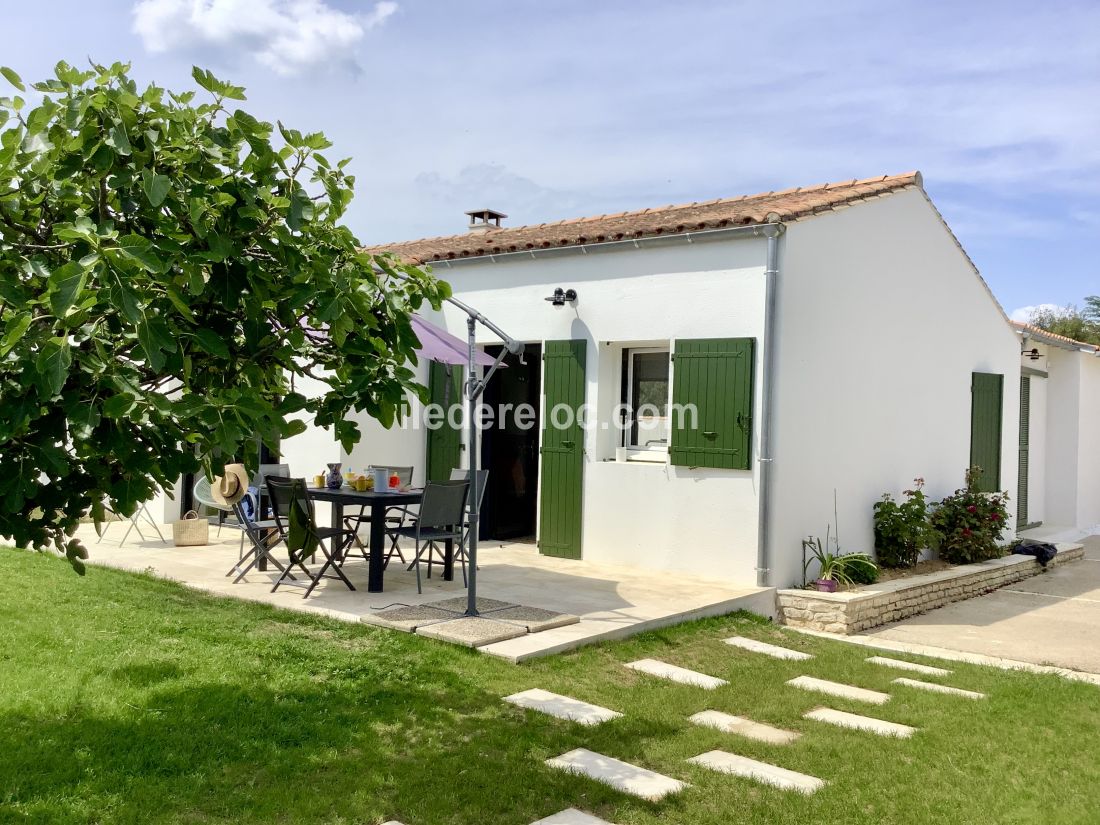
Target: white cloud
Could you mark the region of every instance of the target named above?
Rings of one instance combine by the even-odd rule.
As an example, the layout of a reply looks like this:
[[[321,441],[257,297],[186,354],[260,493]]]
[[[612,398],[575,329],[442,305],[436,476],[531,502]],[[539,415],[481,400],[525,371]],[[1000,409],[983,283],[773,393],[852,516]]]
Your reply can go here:
[[[1070,308],[1058,304],[1048,303],[1021,307],[1014,310],[1010,313],[1010,318],[1015,321],[1024,322],[1029,322],[1032,316],[1038,311],[1062,314],[1068,312]]]
[[[247,55],[277,74],[290,76],[314,67],[350,62],[353,49],[369,29],[382,25],[399,7],[389,0],[378,1],[368,13],[351,14],[335,9],[322,0],[140,0],[133,6],[133,28],[150,52],[182,51],[190,55],[197,50],[207,49],[223,56]]]

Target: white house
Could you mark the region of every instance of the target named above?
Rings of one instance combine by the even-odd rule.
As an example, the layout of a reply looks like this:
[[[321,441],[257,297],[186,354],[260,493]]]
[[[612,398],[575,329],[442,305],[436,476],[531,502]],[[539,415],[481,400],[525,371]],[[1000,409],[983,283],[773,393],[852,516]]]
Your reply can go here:
[[[1100,525],[1100,347],[1080,342],[1022,323],[1013,324],[1022,341],[1019,453],[1019,481],[1017,503],[1017,521],[1028,527],[1044,527],[1043,533],[1052,535]]]
[[[405,260],[429,265],[467,302],[526,344],[525,365],[513,358],[495,375],[484,400],[491,405],[532,403],[536,420],[532,429],[510,424],[486,429],[480,465],[491,470],[481,534],[486,538],[538,540],[541,552],[610,564],[687,572],[747,584],[789,585],[801,578],[801,538],[834,527],[846,552],[872,549],[871,505],[885,492],[898,492],[922,476],[933,498],[959,487],[971,462],[984,466],[988,485],[1017,492],[1020,342],[997,302],[923,189],[919,172],[523,227],[497,227],[503,216],[488,210],[472,213],[471,232],[386,246]],[[364,439],[344,461],[352,467],[391,463],[417,467],[416,481],[442,476],[464,460],[459,432],[412,428],[387,431],[364,419]],[[550,411],[585,404],[589,413],[587,424],[559,430],[549,422]],[[621,406],[656,401],[661,408],[641,422],[621,418]],[[697,421],[662,420],[669,402],[696,406]],[[431,320],[462,337],[465,317],[449,308]],[[423,364],[420,372],[440,399],[447,377]],[[487,333],[478,343],[499,343]]]

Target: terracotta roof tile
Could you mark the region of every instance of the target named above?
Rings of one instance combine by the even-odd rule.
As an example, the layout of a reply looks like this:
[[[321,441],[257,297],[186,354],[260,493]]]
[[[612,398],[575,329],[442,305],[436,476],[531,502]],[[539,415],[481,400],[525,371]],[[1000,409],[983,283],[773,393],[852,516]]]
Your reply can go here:
[[[1070,345],[1074,348],[1100,352],[1100,346],[1080,341],[1058,334],[1050,332],[1034,325],[1013,320],[1011,324],[1019,330],[1026,332],[1042,340],[1045,340],[1050,343],[1062,343]]]
[[[598,239],[615,240],[764,223],[773,215],[779,220],[797,220],[902,189],[922,186],[920,172],[815,185],[772,192],[604,215],[563,220],[551,223],[494,229],[488,231],[386,244],[367,248],[366,252],[390,252],[410,263],[425,263],[559,246],[580,245]]]

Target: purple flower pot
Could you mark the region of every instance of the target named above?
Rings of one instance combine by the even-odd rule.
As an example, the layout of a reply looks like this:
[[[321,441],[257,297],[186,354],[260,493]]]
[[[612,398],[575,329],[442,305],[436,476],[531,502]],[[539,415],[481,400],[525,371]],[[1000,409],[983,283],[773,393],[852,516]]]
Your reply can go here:
[[[821,592],[835,593],[837,590],[837,583],[835,580],[815,579],[813,583],[816,589]]]

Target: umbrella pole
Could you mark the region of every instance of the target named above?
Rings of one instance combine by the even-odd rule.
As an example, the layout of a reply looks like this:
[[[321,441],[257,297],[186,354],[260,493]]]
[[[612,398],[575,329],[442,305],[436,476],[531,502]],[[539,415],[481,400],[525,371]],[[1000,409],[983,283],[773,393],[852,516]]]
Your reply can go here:
[[[469,454],[468,458],[470,485],[470,526],[467,538],[468,590],[467,616],[475,617],[479,615],[477,607],[477,545],[479,526],[479,510],[480,498],[478,489],[479,441],[478,423],[476,414],[477,384],[475,354],[475,334],[477,319],[472,315],[467,318],[468,334],[468,375],[466,384],[467,402]]]

